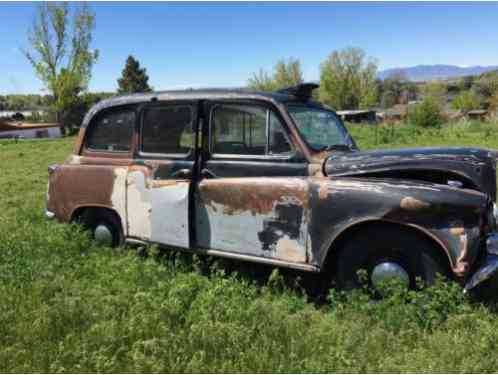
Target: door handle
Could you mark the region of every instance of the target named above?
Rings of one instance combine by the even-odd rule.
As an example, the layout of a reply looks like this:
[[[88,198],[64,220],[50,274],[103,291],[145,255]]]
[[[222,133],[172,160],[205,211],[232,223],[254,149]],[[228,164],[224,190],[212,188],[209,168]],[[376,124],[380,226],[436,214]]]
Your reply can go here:
[[[182,178],[186,179],[191,178],[192,174],[190,169],[181,169],[171,174],[171,177],[178,178]]]
[[[217,178],[218,176],[213,173],[213,172],[206,168],[203,168],[201,171],[201,177],[206,178]]]

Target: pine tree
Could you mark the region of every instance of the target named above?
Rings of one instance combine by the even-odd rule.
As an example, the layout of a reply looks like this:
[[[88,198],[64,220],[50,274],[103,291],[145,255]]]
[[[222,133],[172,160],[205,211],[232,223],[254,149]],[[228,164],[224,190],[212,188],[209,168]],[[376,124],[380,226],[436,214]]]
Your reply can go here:
[[[130,55],[127,59],[125,66],[122,72],[122,77],[118,79],[118,93],[122,94],[131,93],[146,92],[150,92],[151,88],[148,83],[149,78],[146,72],[146,68],[140,68],[140,63],[134,57]]]

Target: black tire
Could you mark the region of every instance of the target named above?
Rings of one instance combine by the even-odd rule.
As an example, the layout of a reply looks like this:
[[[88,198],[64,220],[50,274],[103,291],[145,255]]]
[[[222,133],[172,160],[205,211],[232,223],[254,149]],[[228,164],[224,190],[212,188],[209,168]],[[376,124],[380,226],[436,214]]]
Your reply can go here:
[[[104,209],[86,209],[80,217],[80,221],[84,226],[90,233],[94,240],[95,229],[100,226],[104,226],[109,229],[112,236],[112,241],[109,246],[114,248],[121,246],[124,242],[124,237],[120,221],[116,215],[109,211]]]
[[[339,251],[336,261],[336,268],[335,277],[337,287],[342,290],[350,290],[364,286],[358,276],[358,270],[366,270],[369,287],[371,285],[371,275],[375,266],[383,262],[394,262],[402,267],[408,273],[410,289],[417,289],[416,279],[420,278],[427,286],[435,283],[438,273],[444,276],[448,276],[447,270],[442,264],[442,260],[437,255],[438,250],[427,239],[408,230],[381,227],[374,225],[356,233],[345,242]]]

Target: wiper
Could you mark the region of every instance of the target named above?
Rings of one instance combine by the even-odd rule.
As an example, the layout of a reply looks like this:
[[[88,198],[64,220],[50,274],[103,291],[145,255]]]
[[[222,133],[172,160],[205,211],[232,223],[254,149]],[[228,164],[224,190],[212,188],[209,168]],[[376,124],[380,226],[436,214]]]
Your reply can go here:
[[[330,144],[332,145],[328,145],[321,148],[320,151],[324,151],[339,150],[349,151],[353,148],[349,145],[343,144]]]

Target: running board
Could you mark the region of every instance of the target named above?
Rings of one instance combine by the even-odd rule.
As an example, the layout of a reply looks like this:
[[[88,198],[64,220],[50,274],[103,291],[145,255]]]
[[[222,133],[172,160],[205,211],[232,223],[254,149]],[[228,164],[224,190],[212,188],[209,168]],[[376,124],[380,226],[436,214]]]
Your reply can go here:
[[[193,253],[220,257],[237,260],[257,263],[282,267],[290,268],[303,271],[314,272],[320,272],[320,268],[316,266],[302,263],[289,262],[282,260],[255,256],[211,249],[202,248],[190,249],[167,246],[134,238],[128,238],[124,241],[130,244],[143,246],[156,245],[162,248],[169,248],[182,251],[187,251]]]

